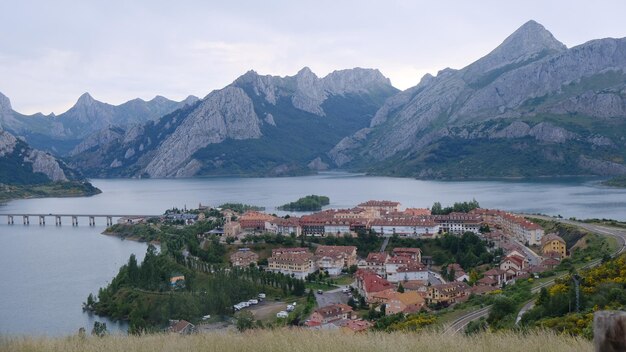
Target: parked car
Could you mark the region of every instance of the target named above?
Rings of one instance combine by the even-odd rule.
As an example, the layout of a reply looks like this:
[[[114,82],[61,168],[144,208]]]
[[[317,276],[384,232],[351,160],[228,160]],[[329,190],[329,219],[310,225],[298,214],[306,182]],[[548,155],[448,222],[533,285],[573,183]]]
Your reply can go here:
[[[350,289],[348,288],[343,288],[342,291],[344,293],[350,293]]]
[[[266,298],[266,294],[264,293],[259,293],[258,296],[259,299],[264,299]]]
[[[290,305],[288,305],[286,309],[287,312],[290,312],[294,310],[295,308],[294,306]]]
[[[318,289],[317,292],[319,294],[323,294],[323,291],[320,289]]]
[[[250,304],[255,305],[259,303],[260,302],[256,299],[252,299],[247,302]]]

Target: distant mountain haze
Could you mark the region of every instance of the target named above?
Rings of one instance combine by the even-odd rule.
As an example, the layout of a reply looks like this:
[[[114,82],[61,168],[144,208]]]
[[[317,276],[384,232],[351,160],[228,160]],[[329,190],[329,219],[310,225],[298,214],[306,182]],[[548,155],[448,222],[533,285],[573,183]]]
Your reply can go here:
[[[158,96],[149,101],[135,99],[116,106],[95,100],[88,92],[81,95],[74,106],[64,113],[57,116],[53,114],[49,115],[38,114],[27,116],[12,110],[8,98],[0,93],[0,125],[12,133],[23,137],[32,145],[38,148],[48,150],[58,155],[64,155],[85,137],[99,130],[112,126],[142,123],[159,118],[166,114],[186,105],[200,100],[196,97],[190,96],[181,102],[177,102]]]
[[[116,106],[97,101],[88,94],[81,96],[75,106],[59,116],[24,116],[12,110],[9,100],[0,93],[0,128],[22,137],[36,148],[50,150],[67,157],[68,164],[89,177],[186,177],[215,175],[258,176],[298,175],[337,168],[373,174],[429,178],[464,178],[626,174],[626,39],[597,39],[569,49],[539,23],[530,20],[509,36],[496,48],[482,58],[462,69],[442,69],[436,76],[425,75],[415,87],[400,92],[376,69],[357,68],[337,71],[320,78],[306,66],[293,76],[279,77],[249,71],[224,88],[213,91],[202,99],[191,97],[179,103],[159,96],[148,102],[138,99]]]

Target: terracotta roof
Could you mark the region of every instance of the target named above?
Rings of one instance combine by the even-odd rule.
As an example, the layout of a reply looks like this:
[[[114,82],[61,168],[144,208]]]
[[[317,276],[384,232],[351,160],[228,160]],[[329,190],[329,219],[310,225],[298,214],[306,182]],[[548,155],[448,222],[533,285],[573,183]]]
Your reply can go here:
[[[542,237],[541,241],[541,245],[543,246],[548,243],[554,241],[558,241],[564,244],[565,246],[566,242],[561,237],[554,233],[550,233]]]
[[[524,262],[524,258],[517,255],[512,255],[504,258],[504,261],[508,260],[512,262],[517,265],[517,266],[522,267]]]
[[[484,272],[485,277],[486,276],[496,276],[501,275],[505,273],[503,270],[496,268],[494,268]]]
[[[357,251],[357,247],[353,246],[329,246],[321,245],[316,248],[315,254],[318,255],[333,255],[337,253],[339,253],[347,255],[351,255]]]
[[[426,270],[426,268],[424,265],[417,263],[413,263],[415,264],[410,264],[406,266],[397,268],[397,272],[401,272],[405,273],[412,272],[421,272]]]
[[[315,312],[319,313],[322,317],[327,318],[341,315],[345,313],[348,313],[353,311],[352,307],[349,306],[344,304],[333,304],[324,307],[318,308]]]
[[[175,325],[170,326],[169,330],[176,333],[180,333],[182,332],[189,326],[193,327],[193,324],[185,320],[181,320],[174,324]]]
[[[400,247],[396,247],[398,248],[394,248],[393,251],[394,254],[399,253],[404,253],[421,254],[421,249],[419,248],[412,248]]]
[[[373,323],[363,320],[345,320],[347,321],[341,323],[341,326],[349,329],[355,332],[365,331],[366,330],[373,326]]]
[[[388,257],[386,253],[374,252],[370,253],[369,253],[367,257],[366,262],[370,263],[371,262],[378,264],[383,264],[387,261],[387,257]]]
[[[394,264],[399,265],[397,264],[403,265],[416,264],[417,262],[413,259],[407,256],[395,256],[388,259],[387,264]]]

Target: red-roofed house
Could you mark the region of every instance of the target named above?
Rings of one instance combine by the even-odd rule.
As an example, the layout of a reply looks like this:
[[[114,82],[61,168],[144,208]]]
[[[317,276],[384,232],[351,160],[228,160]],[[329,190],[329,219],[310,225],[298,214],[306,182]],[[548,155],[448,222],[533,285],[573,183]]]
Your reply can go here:
[[[509,255],[505,257],[502,261],[500,265],[500,269],[507,271],[508,270],[513,270],[514,272],[518,272],[523,270],[526,266],[526,262],[525,258],[515,254],[513,255]]]
[[[356,281],[356,288],[360,295],[364,297],[367,302],[373,302],[373,295],[376,293],[387,290],[391,290],[395,291],[394,286],[387,280],[381,276],[371,271],[367,270],[358,270],[355,275]]]
[[[342,319],[350,319],[353,310],[351,307],[344,304],[335,304],[323,307],[322,307],[314,311],[308,321],[315,325],[325,324],[334,321]]]
[[[419,248],[405,248],[397,247],[399,248],[394,248],[392,252],[394,256],[403,256],[408,257],[418,262],[421,262],[421,249]]]

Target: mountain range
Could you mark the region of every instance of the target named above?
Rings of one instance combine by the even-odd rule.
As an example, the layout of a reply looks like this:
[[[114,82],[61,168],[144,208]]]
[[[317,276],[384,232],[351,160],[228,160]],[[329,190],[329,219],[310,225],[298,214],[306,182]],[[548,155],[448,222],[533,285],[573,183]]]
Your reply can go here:
[[[192,104],[199,100],[196,96],[191,96],[180,102],[173,101],[158,95],[151,100],[147,101],[137,98],[117,106],[95,100],[88,92],[81,95],[74,106],[67,111],[57,116],[53,114],[45,115],[39,113],[28,116],[17,112],[12,109],[9,99],[0,92],[0,124],[6,130],[17,136],[23,137],[33,147],[49,151],[63,157],[87,136],[93,133],[112,126],[123,126],[131,124],[142,124],[159,118],[186,105]]]
[[[626,174],[626,39],[598,39],[568,49],[538,22],[529,21],[504,40],[502,44],[482,58],[462,69],[444,69],[435,76],[427,75],[414,87],[399,92],[378,70],[358,68],[333,72],[321,78],[305,67],[293,76],[277,77],[249,71],[224,88],[212,92],[202,99],[190,97],[178,103],[159,97],[147,102],[137,99],[115,106],[99,102],[85,93],[69,111],[57,116],[25,116],[13,111],[7,98],[0,94],[0,126],[37,148],[48,150],[88,177],[184,177],[214,175],[261,176],[296,175],[337,168],[374,174],[430,178],[464,178]]]
[[[511,35],[491,53],[460,70],[444,69],[435,76],[426,75],[418,85],[390,97],[377,112],[369,126],[342,140],[328,153],[336,166],[380,174],[435,178],[453,178],[572,175],[610,175],[626,173],[624,162],[626,155],[626,39],[599,39],[568,49],[540,24],[530,20]]]

